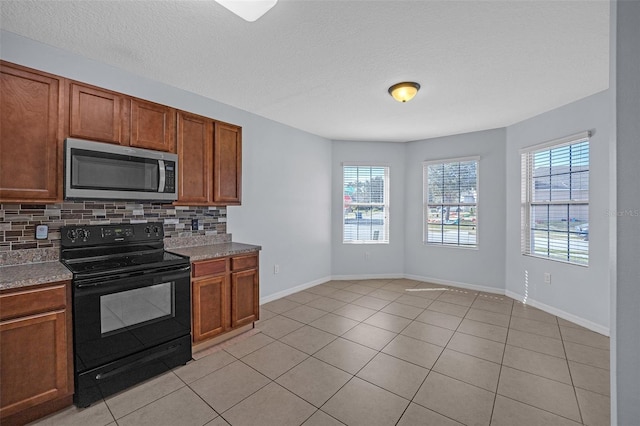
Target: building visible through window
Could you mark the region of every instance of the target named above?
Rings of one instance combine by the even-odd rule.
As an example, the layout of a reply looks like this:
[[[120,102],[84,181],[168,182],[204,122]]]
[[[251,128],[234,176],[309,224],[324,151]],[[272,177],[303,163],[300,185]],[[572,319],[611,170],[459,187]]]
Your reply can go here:
[[[424,232],[423,241],[427,244],[468,247],[477,247],[478,241],[477,235],[478,219],[478,158],[473,158],[425,162],[423,166],[424,214]]]
[[[389,243],[389,167],[369,165],[343,164],[343,243]]]
[[[529,255],[583,265],[588,265],[589,250],[589,135],[586,133],[526,150],[521,152],[522,184],[522,253]]]

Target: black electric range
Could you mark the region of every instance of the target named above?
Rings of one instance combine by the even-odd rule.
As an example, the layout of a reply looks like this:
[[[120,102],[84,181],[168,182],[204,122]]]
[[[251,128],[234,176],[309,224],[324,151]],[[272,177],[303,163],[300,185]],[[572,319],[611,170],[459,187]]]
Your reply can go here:
[[[191,316],[190,263],[188,258],[164,250],[162,223],[95,225],[74,225],[61,227],[61,262],[72,272],[75,373],[75,389],[74,402],[82,408],[98,400],[189,361],[191,357]]]

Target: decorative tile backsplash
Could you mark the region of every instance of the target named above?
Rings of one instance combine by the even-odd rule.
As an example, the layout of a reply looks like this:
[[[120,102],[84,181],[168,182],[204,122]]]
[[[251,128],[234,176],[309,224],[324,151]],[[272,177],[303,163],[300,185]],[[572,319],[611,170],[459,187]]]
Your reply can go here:
[[[226,207],[186,206],[175,206],[170,204],[103,201],[79,201],[42,205],[20,204],[0,204],[0,252],[30,249],[55,248],[60,246],[60,228],[65,225],[82,224],[105,224],[163,222],[165,238],[178,237],[207,236],[226,234]],[[49,237],[44,240],[35,240],[35,227],[41,224],[49,225]],[[193,218],[198,220],[198,230],[191,230]]]

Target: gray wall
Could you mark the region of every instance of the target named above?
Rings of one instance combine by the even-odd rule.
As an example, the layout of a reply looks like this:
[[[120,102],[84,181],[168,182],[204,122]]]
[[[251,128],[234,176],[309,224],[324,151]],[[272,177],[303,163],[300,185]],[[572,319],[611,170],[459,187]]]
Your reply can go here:
[[[227,232],[232,233],[234,241],[261,245],[261,296],[263,300],[275,297],[297,286],[327,280],[331,274],[331,217],[326,214],[331,204],[331,177],[329,165],[331,161],[331,141],[300,131],[198,95],[140,77],[122,70],[7,32],[0,33],[0,57],[5,60],[188,111],[243,126],[243,205],[227,207]],[[280,274],[273,274],[273,264],[280,264]]]
[[[331,141],[294,129],[198,95],[145,79],[132,74],[10,33],[2,32],[0,54],[6,60],[241,125],[244,129],[243,178],[243,206],[228,208],[228,230],[236,241],[259,244],[264,247],[261,258],[262,300],[283,296],[295,288],[323,281],[332,276],[408,276],[499,292],[507,290],[517,297],[523,296],[522,278],[524,270],[532,271],[532,299],[561,315],[565,314],[589,327],[607,332],[609,324],[609,228],[603,224],[592,227],[592,264],[586,268],[522,258],[519,254],[519,148],[586,129],[595,129],[592,216],[604,215],[609,206],[609,130],[611,94],[604,92],[504,129],[491,130],[401,144]],[[425,246],[422,242],[422,161],[480,155],[479,246],[477,250]],[[341,161],[383,161],[391,165],[391,245],[343,246],[341,238]],[[542,272],[552,272],[552,286],[541,289]],[[274,264],[280,265],[280,274],[273,274]]]
[[[615,349],[612,353],[616,360],[617,425],[637,425],[640,420],[640,252],[640,53],[640,1],[618,1],[617,8],[617,125],[617,212],[618,216],[617,231],[617,304]]]
[[[402,277],[404,270],[403,260],[404,252],[404,211],[405,199],[404,195],[405,179],[404,144],[398,143],[334,141],[332,160],[332,201],[332,275],[343,278],[394,277]],[[389,215],[390,226],[389,233],[389,244],[343,244],[342,217],[343,213],[342,184],[342,166],[343,162],[360,162],[390,166],[389,175],[390,194]]]
[[[606,334],[609,330],[610,316],[609,312],[610,288],[609,266],[610,260],[609,240],[615,237],[609,230],[609,212],[616,207],[610,204],[610,152],[615,143],[611,136],[613,91],[607,90],[508,127],[506,149],[506,263],[506,290],[512,297],[523,300],[526,296],[528,303],[539,306],[560,316]],[[586,267],[522,255],[520,237],[521,212],[520,203],[520,149],[580,132],[587,130],[593,130],[590,145],[589,265]],[[544,284],[544,272],[551,272],[551,284]]]
[[[499,292],[504,292],[505,230],[505,129],[497,129],[412,142],[406,145],[405,160],[406,179],[405,192],[405,273],[414,278],[421,278],[434,282]],[[479,156],[478,187],[478,249],[448,247],[423,244],[423,161],[447,159],[470,156]]]

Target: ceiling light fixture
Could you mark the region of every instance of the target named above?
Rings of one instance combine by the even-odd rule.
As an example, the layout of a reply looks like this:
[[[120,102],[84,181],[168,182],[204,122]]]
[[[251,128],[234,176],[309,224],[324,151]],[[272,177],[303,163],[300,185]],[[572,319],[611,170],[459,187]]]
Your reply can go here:
[[[396,100],[399,102],[406,102],[412,99],[417,93],[420,88],[420,84],[413,82],[403,82],[395,84],[388,89],[389,94]]]
[[[240,17],[249,22],[254,22],[268,11],[276,4],[278,0],[214,0],[218,3]]]

